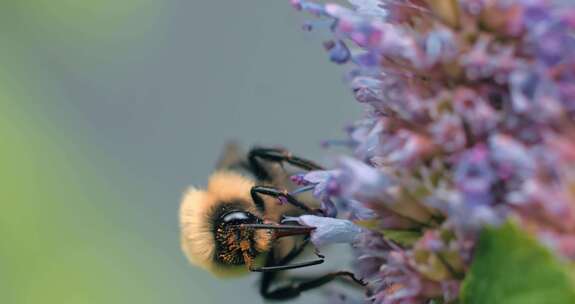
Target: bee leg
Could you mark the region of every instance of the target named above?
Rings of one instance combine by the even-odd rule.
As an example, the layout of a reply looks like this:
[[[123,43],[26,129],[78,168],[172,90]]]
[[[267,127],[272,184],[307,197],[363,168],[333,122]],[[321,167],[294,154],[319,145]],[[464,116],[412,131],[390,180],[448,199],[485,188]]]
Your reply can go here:
[[[298,296],[303,292],[317,288],[318,288],[338,278],[346,278],[362,286],[367,284],[361,280],[356,278],[353,273],[346,271],[336,271],[338,272],[333,272],[314,278],[292,280],[289,284],[281,286],[271,290],[271,286],[275,277],[273,274],[266,277],[267,272],[262,279],[262,285],[260,289],[260,292],[263,297],[267,299],[278,300],[285,300],[294,298]]]
[[[309,238],[305,238],[300,245],[295,247],[286,255],[276,262],[275,260],[276,256],[276,252],[274,251],[269,252],[267,257],[265,267],[271,267],[279,265],[284,265],[290,263],[302,253],[309,242]],[[262,272],[262,278],[260,282],[260,293],[264,298],[269,292],[271,285],[277,277],[277,272]]]
[[[324,260],[323,256],[318,256],[321,258],[314,260],[296,263],[289,263],[300,254],[305,248],[309,241],[306,239],[302,244],[298,246],[293,248],[286,256],[281,258],[276,264],[272,258],[268,258],[267,262],[272,261],[272,263],[266,263],[265,267],[253,268],[249,270],[256,272],[268,273],[269,272],[276,272],[285,270],[301,268],[322,264]]]
[[[265,267],[272,267],[280,265],[284,265],[291,262],[298,256],[302,253],[306,246],[309,242],[309,239],[305,239],[302,244],[292,249],[288,254],[283,257],[278,261],[274,260],[276,255],[274,251],[269,252],[266,261]],[[285,300],[298,296],[296,295],[282,298],[278,298],[276,293],[275,298],[270,293],[271,286],[277,279],[277,272],[262,272],[262,278],[260,282],[260,293],[263,297],[267,299]]]
[[[283,264],[287,264],[294,260],[294,259],[302,253],[305,248],[309,243],[310,239],[307,236],[300,244],[292,249],[288,254],[281,258],[281,259],[278,264],[283,265]]]
[[[293,156],[288,150],[277,148],[252,148],[248,154],[248,161],[258,179],[264,180],[268,180],[271,178],[269,174],[258,161],[258,159],[265,160],[265,161],[281,163],[286,162],[294,166],[307,171],[318,170],[323,170],[322,167],[309,160],[295,156]]]
[[[273,283],[278,279],[277,272],[265,272],[262,274],[262,278],[260,286],[260,293],[264,298],[272,300],[286,300],[294,298],[300,295],[300,293],[309,290],[320,287],[338,278],[342,278],[347,279],[346,282],[352,282],[361,286],[367,285],[361,280],[356,278],[353,273],[346,271],[339,271],[337,272],[332,272],[316,278],[288,278],[289,284],[281,285],[278,288],[272,289]],[[285,256],[276,262],[274,258],[274,252],[269,252],[266,267],[271,268],[275,266],[288,264],[289,263],[302,253],[309,241],[307,238],[303,243],[293,249]]]
[[[266,195],[274,197],[280,199],[284,199],[288,203],[299,208],[308,213],[316,213],[317,211],[310,208],[301,202],[291,195],[286,191],[281,191],[277,189],[271,187],[263,186],[255,186],[251,188],[250,194],[255,204],[258,209],[265,209],[264,200],[258,195]]]

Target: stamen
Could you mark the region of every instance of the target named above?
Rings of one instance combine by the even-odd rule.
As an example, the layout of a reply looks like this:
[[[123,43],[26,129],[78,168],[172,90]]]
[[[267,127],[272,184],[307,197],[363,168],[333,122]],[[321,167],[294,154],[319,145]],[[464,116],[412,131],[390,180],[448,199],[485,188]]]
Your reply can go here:
[[[295,195],[312,190],[315,188],[315,185],[307,185],[309,186],[304,186],[297,189],[296,189],[289,194],[293,196]]]

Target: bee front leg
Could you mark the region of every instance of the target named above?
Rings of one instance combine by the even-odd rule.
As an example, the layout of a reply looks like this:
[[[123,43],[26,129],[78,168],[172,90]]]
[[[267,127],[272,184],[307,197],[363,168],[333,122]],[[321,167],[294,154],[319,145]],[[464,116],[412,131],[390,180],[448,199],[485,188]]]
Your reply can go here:
[[[307,206],[303,203],[298,200],[293,196],[286,191],[281,191],[275,188],[266,186],[255,186],[251,188],[250,192],[254,202],[258,208],[265,208],[263,199],[258,195],[266,195],[281,199],[286,202],[292,205],[301,209],[307,213],[313,214],[316,213],[321,212],[321,210],[312,209]]]
[[[259,179],[265,180],[270,178],[268,173],[259,162],[259,160],[264,160],[264,161],[280,163],[286,162],[294,166],[307,171],[318,170],[323,170],[323,167],[309,160],[292,155],[288,150],[277,148],[252,148],[248,154],[248,162]]]

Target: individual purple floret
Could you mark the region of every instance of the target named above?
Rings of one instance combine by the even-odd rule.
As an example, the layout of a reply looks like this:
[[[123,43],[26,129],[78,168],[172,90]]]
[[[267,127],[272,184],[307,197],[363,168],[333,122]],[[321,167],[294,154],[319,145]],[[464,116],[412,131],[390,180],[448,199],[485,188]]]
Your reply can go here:
[[[295,221],[302,225],[317,227],[311,234],[311,240],[315,246],[320,247],[328,244],[341,243],[351,243],[359,236],[362,231],[361,227],[348,220],[317,216],[313,215],[303,215],[296,218],[288,217],[284,218],[284,222]]]
[[[301,0],[290,0],[295,7],[329,23],[332,39],[324,44],[330,61],[350,67],[347,77],[350,89],[358,103],[366,109],[365,116],[346,128],[347,138],[337,141],[350,150],[352,157],[339,157],[332,169],[294,176],[293,180],[325,204],[321,207],[328,217],[338,214],[340,218],[301,216],[297,222],[316,227],[311,239],[317,246],[334,242],[350,242],[355,259],[352,264],[357,274],[369,282],[366,302],[377,304],[451,302],[458,300],[461,283],[469,269],[479,232],[485,226],[498,225],[509,220],[516,222],[559,256],[575,262],[575,4],[568,1],[526,0],[408,0],[349,0],[350,6]],[[329,296],[343,301],[338,292]]]

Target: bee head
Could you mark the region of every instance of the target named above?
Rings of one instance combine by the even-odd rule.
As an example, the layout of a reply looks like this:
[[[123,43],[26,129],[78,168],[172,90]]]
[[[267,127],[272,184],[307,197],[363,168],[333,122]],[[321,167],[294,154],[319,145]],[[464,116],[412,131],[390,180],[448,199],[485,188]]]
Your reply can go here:
[[[272,248],[272,236],[269,230],[252,228],[241,226],[247,224],[256,224],[266,221],[263,215],[255,206],[250,195],[250,190],[254,185],[254,181],[233,172],[219,171],[211,176],[207,189],[190,188],[184,195],[180,208],[181,246],[190,263],[205,269],[218,276],[233,276],[247,272],[249,266],[258,256],[262,256]]]
[[[219,215],[214,223],[214,235],[216,248],[214,258],[216,262],[225,265],[246,265],[249,269],[253,267],[255,259],[261,254],[270,250],[272,239],[271,231],[247,227],[251,224],[261,224],[262,220],[258,217],[250,212],[239,209],[234,209],[233,204],[226,204],[230,210],[226,210]]]

